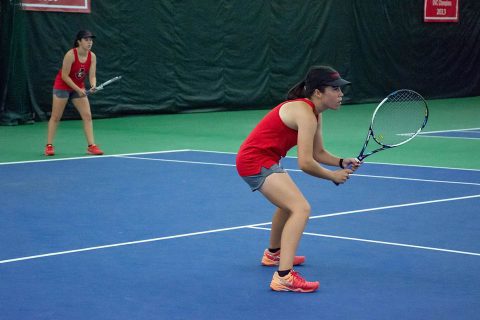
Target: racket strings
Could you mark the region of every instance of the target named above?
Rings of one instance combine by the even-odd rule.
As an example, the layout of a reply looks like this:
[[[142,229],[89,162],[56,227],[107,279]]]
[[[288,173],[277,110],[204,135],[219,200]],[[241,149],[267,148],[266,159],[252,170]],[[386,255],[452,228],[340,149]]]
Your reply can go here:
[[[423,128],[427,112],[427,107],[425,102],[419,94],[413,91],[407,90],[400,90],[390,95],[380,106],[376,111],[372,123],[372,129],[374,133],[373,137],[379,144],[391,146],[397,145],[405,142],[411,139]]]

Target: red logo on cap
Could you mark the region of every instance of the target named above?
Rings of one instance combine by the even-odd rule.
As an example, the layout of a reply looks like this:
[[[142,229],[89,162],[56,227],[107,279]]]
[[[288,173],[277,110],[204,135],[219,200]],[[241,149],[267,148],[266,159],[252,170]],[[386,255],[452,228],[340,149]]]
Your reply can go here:
[[[336,79],[340,78],[340,76],[338,72],[333,72],[335,73],[331,73],[330,75],[332,79]]]

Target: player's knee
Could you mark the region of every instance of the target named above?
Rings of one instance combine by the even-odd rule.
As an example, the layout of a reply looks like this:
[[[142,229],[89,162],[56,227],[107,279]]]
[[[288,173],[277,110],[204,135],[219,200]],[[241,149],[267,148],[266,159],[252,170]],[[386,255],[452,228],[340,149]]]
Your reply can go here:
[[[52,115],[49,120],[51,122],[55,123],[59,123],[61,119],[61,117],[59,116]]]
[[[311,207],[309,203],[307,202],[306,202],[299,204],[293,211],[294,213],[303,218],[307,221],[309,217],[311,212]]]
[[[83,114],[82,117],[83,121],[90,122],[92,122],[92,117],[91,113],[85,113],[87,114]]]
[[[307,220],[310,216],[311,212],[311,208],[309,204],[307,203],[302,209],[303,214]]]

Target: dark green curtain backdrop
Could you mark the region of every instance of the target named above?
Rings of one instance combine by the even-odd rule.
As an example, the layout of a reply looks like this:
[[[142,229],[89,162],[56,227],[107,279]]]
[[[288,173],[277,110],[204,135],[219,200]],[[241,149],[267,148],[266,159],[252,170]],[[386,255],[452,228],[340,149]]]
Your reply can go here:
[[[290,87],[300,80],[312,64],[329,64],[338,70],[354,84],[344,90],[351,103],[376,102],[394,89],[407,88],[417,90],[429,99],[480,95],[480,0],[460,0],[460,23],[423,23],[423,0],[319,0],[301,1],[281,0],[275,1],[201,0],[141,0],[137,1],[115,0],[92,0],[92,14],[21,11],[11,1],[2,0],[1,15],[1,88],[0,123],[11,124],[47,119],[50,111],[52,82],[66,52],[72,46],[75,35],[79,29],[89,29],[97,35],[92,49],[98,56],[97,77],[99,83],[120,74],[124,78],[91,98],[92,110],[97,118],[129,114],[186,112],[200,110],[240,110],[248,108],[269,108],[281,101]],[[74,118],[78,115],[70,107],[64,116]]]

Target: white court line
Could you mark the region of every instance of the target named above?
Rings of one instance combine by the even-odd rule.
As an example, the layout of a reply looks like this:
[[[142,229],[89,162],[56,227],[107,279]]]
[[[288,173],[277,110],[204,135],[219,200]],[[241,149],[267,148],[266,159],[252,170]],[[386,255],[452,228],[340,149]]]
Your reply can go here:
[[[434,166],[420,165],[405,164],[397,163],[389,163],[379,162],[369,161],[365,163],[376,165],[376,164],[381,165],[392,166],[413,167],[421,168],[442,169],[448,170],[463,171],[480,171],[480,169],[459,168],[451,167]],[[188,151],[203,153],[208,153],[229,154],[236,155],[236,153],[234,152],[225,152],[215,151],[203,150],[191,149]],[[293,156],[287,156],[284,158],[293,159],[298,159],[297,157]]]
[[[219,232],[245,228],[247,226],[240,226],[238,227],[226,228],[190,233],[175,235],[142,240],[126,242],[84,248],[64,251],[36,255],[10,259],[4,260],[0,260],[0,264],[29,260],[47,257],[81,252],[118,247],[159,241],[199,235]]]
[[[460,171],[469,171],[480,172],[480,169],[457,168],[450,167],[432,166],[421,165],[401,164],[386,163],[380,162],[367,162],[367,164],[381,165],[390,166],[410,167],[420,168],[437,169],[449,170]]]
[[[133,155],[144,154],[159,154],[168,153],[185,152],[189,152],[189,149],[181,149],[177,150],[171,150],[161,151],[147,152],[135,153],[125,154],[109,155],[93,156],[91,155],[79,157],[63,158],[52,158],[40,160],[32,160],[22,161],[10,162],[0,163],[0,165],[9,165],[37,163],[48,162],[64,161],[75,160],[96,159],[101,158],[109,158],[113,157]]]
[[[474,137],[462,137],[448,136],[444,136],[426,135],[419,135],[416,137],[425,138],[430,138],[447,139],[453,139],[470,140],[479,140],[480,138]]]
[[[152,161],[168,162],[177,163],[199,164],[205,165],[222,166],[235,167],[235,165],[233,164],[216,163],[210,162],[192,161],[184,160],[164,159],[154,158],[150,158],[134,156],[115,156],[118,157],[129,159],[134,159]]]
[[[469,128],[465,129],[456,129],[448,130],[428,131],[423,131],[419,133],[418,137],[431,138],[455,139],[470,140],[479,140],[480,138],[476,137],[466,137],[456,136],[458,137],[452,136],[436,136],[431,134],[435,134],[442,133],[463,132],[480,133],[480,128]]]
[[[417,181],[424,182],[439,183],[450,184],[471,185],[480,186],[480,183],[466,182],[451,181],[441,180],[421,179],[413,178],[409,178],[390,176],[384,176],[372,175],[356,174],[352,174],[352,176],[356,176],[373,178],[386,179],[398,180]]]
[[[424,182],[439,183],[450,184],[469,185],[480,186],[480,183],[464,182],[453,181],[437,180],[425,179],[409,178],[390,176],[369,175],[361,174],[351,174],[351,176],[365,177],[370,178],[386,179],[399,180],[413,181]],[[235,164],[231,164],[208,162],[182,160],[166,159],[152,158],[133,156],[114,156],[123,158],[132,159],[163,162],[180,163],[194,164],[209,165],[218,166],[235,167]],[[285,169],[286,171],[295,172],[303,172],[299,169]]]
[[[418,137],[422,136],[431,137],[436,137],[455,138],[475,139],[478,139],[476,138],[471,138],[459,136],[430,136],[431,134],[446,133],[466,132],[467,133],[480,133],[480,130],[450,130],[446,131],[439,131],[433,132],[435,131],[427,132],[421,132],[417,135]],[[402,136],[411,136],[415,134],[414,132],[409,132],[411,133],[401,133],[395,135]]]
[[[423,246],[407,244],[381,241],[357,238],[338,236],[323,234],[312,233],[308,232],[304,232],[303,234],[312,236],[338,239],[370,243],[387,245],[394,246],[405,247],[419,249],[444,252],[459,254],[476,256],[480,256],[480,253],[471,252],[465,251],[454,250],[439,248]],[[265,230],[270,231],[270,228],[258,227],[248,227],[252,229]]]
[[[255,224],[240,226],[216,229],[196,232],[148,239],[111,244],[77,249],[63,251],[29,256],[9,259],[4,260],[0,260],[0,264],[3,264],[36,259],[54,256],[97,250],[146,243],[192,236],[222,232],[241,229],[270,225],[272,222],[264,222]],[[343,215],[389,209],[401,207],[420,205],[451,201],[456,201],[476,198],[480,198],[480,194],[468,196],[444,199],[412,203],[408,203],[396,205],[370,208],[320,215],[310,217],[310,219],[326,218]]]
[[[418,202],[408,203],[393,205],[378,207],[364,209],[360,209],[348,211],[334,213],[314,216],[312,216],[308,219],[318,219],[350,214],[382,210],[400,208],[414,206],[431,204],[438,203],[454,201],[466,200],[471,199],[480,198],[480,194],[475,195],[466,196],[458,197],[433,200],[431,200]]]
[[[457,129],[447,130],[429,131],[422,131],[420,134],[440,133],[456,132],[459,131],[473,131],[480,130],[480,128],[469,128],[465,129]]]
[[[227,152],[206,150],[194,149],[180,149],[176,150],[169,150],[161,151],[145,152],[131,153],[119,154],[115,154],[99,156],[86,156],[82,157],[62,158],[55,158],[40,160],[34,160],[11,162],[0,163],[0,165],[21,164],[48,162],[56,161],[77,160],[118,157],[125,157],[138,155],[151,154],[175,153],[178,152],[194,152],[205,153],[224,154],[228,154],[235,155],[235,152]],[[386,163],[369,161],[368,163],[373,165],[377,164],[391,166],[397,166],[412,167],[425,168],[440,169],[462,171],[480,171],[480,169],[459,168],[449,167],[434,166],[418,165],[395,163]],[[284,158],[296,159],[298,158],[294,156],[287,156]],[[152,160],[146,158],[144,160]]]

